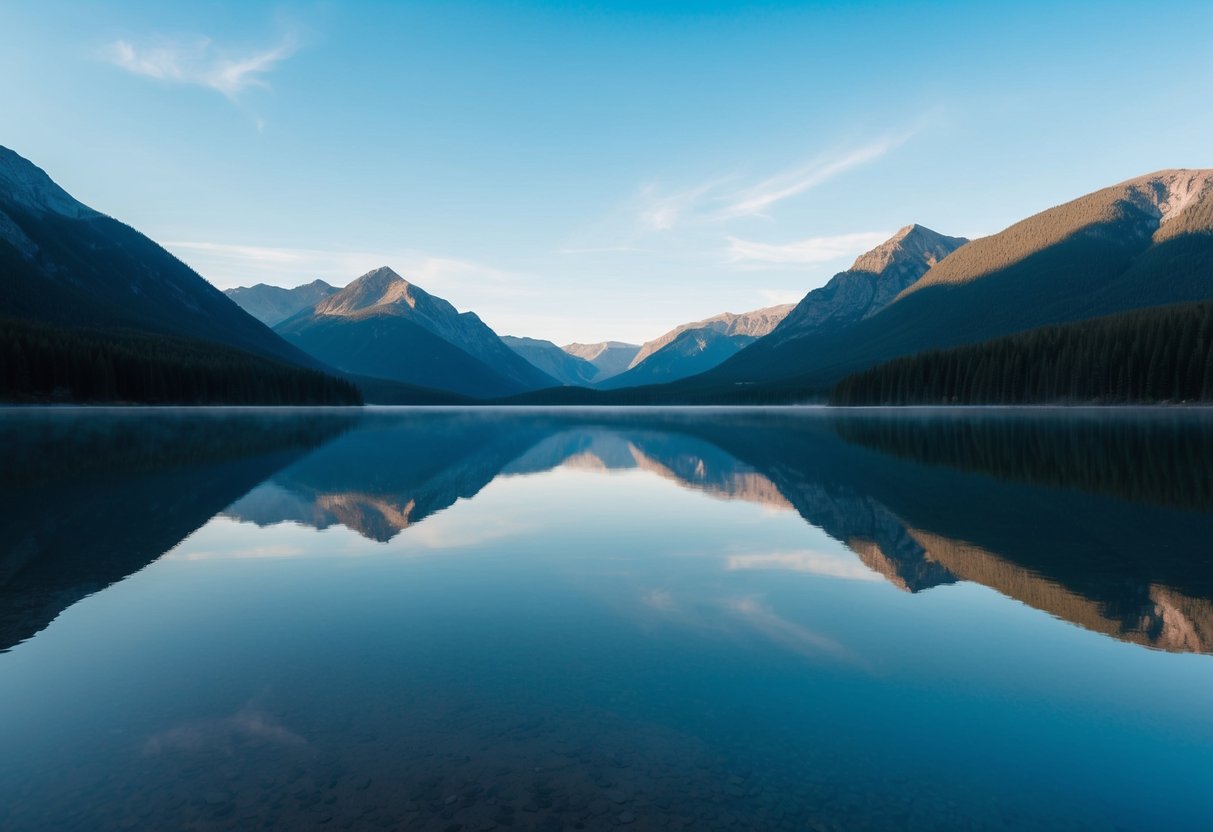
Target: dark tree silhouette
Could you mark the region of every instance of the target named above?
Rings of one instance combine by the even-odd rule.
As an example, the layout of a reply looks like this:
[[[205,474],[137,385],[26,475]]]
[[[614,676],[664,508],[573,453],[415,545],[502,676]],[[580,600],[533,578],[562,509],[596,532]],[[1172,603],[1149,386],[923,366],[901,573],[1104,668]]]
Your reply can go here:
[[[358,389],[351,382],[314,370],[294,366],[215,343],[139,332],[69,328],[0,318],[0,401],[128,402],[162,404],[275,404],[345,405],[362,403]]]
[[[1018,404],[1052,402],[1145,403],[1213,401],[1213,302],[1198,302],[1146,309],[1059,326],[1044,327],[972,345],[899,358],[844,378],[833,390],[830,403],[841,405],[972,404]]]

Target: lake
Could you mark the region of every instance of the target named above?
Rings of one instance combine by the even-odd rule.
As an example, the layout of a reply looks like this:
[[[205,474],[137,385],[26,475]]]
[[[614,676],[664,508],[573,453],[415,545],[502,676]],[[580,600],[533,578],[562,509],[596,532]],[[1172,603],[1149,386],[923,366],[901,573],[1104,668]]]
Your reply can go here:
[[[1213,829],[1213,413],[1194,409],[970,411],[702,410],[11,410],[0,413],[0,491],[0,828],[5,830],[230,829],[640,830]]]

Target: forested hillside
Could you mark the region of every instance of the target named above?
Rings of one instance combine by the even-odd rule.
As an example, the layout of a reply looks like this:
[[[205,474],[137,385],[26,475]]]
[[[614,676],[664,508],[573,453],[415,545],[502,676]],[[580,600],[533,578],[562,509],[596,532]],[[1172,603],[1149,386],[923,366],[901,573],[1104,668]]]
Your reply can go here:
[[[362,400],[356,388],[341,379],[325,376],[322,363],[284,341],[169,252],[132,228],[77,201],[38,167],[7,148],[0,147],[0,399],[11,401],[58,401],[175,403],[344,404]]]
[[[0,401],[130,402],[160,404],[361,404],[360,392],[353,384],[318,371],[291,365],[211,342],[146,333],[59,327],[37,323],[0,318]]]
[[[1030,217],[994,235],[972,241],[940,261],[876,315],[834,331],[815,330],[793,340],[776,343],[777,330],[712,371],[675,385],[678,393],[702,392],[722,396],[789,393],[804,399],[823,398],[842,378],[898,357],[973,344],[1043,326],[1060,325],[1146,307],[1213,299],[1213,170],[1165,170],[1109,187]]]
[[[1045,327],[977,344],[896,359],[843,379],[833,390],[830,403],[842,405],[961,404],[1018,404],[1052,402],[1141,403],[1213,401],[1213,302],[1199,302],[1147,309],[1058,326]]]

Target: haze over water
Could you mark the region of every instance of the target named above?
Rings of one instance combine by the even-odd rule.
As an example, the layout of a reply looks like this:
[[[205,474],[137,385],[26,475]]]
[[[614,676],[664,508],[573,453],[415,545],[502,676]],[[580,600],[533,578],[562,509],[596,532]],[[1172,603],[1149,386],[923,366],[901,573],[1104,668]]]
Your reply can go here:
[[[859,411],[633,410],[629,411],[3,411],[0,434],[9,458],[0,479],[0,829],[83,829],[990,829],[1200,829],[1213,825],[1213,414],[1200,411]]]

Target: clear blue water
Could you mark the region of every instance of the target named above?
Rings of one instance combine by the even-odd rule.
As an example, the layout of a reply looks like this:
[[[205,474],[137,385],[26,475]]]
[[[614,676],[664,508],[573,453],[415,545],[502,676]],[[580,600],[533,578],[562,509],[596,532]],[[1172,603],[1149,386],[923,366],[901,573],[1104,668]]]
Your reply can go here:
[[[883,413],[804,411],[463,412],[73,411],[4,411],[0,431],[8,459],[0,480],[0,828],[7,830],[200,829],[811,829],[1213,829],[1213,416],[1199,411]]]

